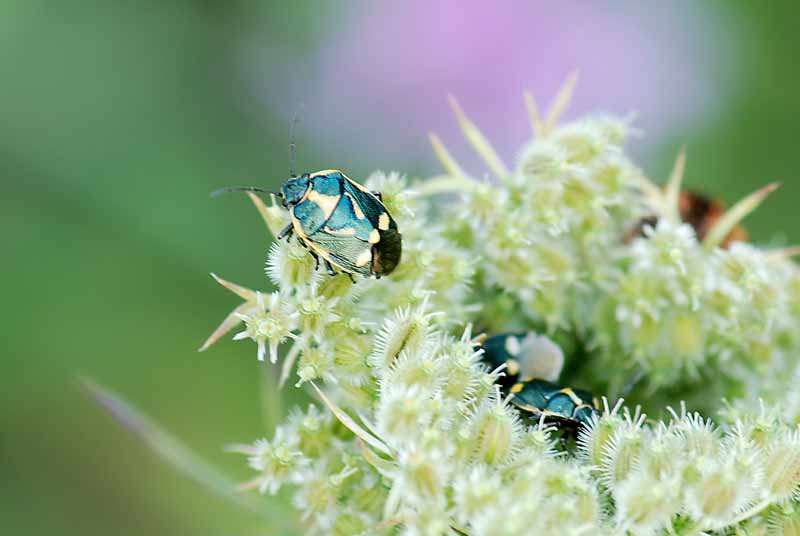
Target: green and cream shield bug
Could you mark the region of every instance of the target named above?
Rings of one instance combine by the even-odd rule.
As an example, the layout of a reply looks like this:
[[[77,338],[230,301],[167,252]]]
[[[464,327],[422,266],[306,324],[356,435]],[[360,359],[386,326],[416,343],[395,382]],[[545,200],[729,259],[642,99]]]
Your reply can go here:
[[[379,278],[392,272],[400,261],[402,250],[402,237],[394,220],[381,200],[380,194],[372,191],[348,177],[339,170],[324,170],[289,178],[275,195],[281,198],[283,206],[289,211],[291,223],[279,234],[278,239],[289,238],[294,234],[318,262],[322,260],[330,274],[341,272]],[[254,187],[232,187],[214,192],[247,191],[270,193]]]
[[[576,430],[580,425],[589,423],[598,414],[598,401],[592,394],[584,390],[561,386],[549,380],[558,378],[563,362],[563,356],[557,346],[545,337],[530,333],[502,333],[487,339],[480,345],[484,352],[481,359],[492,369],[502,367],[505,374],[496,380],[505,395],[513,395],[510,402],[522,412],[537,418],[541,417],[564,430]],[[548,379],[533,376],[546,375]]]
[[[331,273],[335,269],[351,274],[358,274],[379,278],[392,272],[400,261],[402,250],[402,238],[395,222],[382,202],[379,193],[370,191],[338,170],[326,170],[304,175],[287,180],[280,192],[284,206],[289,210],[291,222],[278,238],[293,234],[316,256],[323,259]]]
[[[517,408],[536,417],[544,416],[545,420],[551,422],[564,429],[576,429],[581,425],[588,425],[595,416],[599,415],[597,399],[588,391],[561,386],[544,380],[526,377],[511,386],[507,391],[515,395],[511,401]]]

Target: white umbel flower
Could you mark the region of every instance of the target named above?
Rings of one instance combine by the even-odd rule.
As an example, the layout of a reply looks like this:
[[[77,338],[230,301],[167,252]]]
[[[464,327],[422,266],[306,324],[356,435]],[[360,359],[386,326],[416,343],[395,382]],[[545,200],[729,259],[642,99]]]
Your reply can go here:
[[[235,445],[228,447],[230,451],[243,453],[248,455],[248,463],[250,467],[262,474],[242,487],[246,488],[255,487],[262,493],[268,493],[274,495],[284,483],[300,483],[303,477],[302,471],[309,463],[309,459],[305,457],[299,447],[299,439],[292,429],[281,426],[276,429],[274,437],[271,441],[264,439],[256,441],[252,446],[244,445]]]
[[[415,308],[408,307],[396,310],[392,317],[386,319],[375,338],[375,347],[369,358],[369,362],[373,367],[378,377],[388,371],[403,351],[413,354],[421,351],[427,346],[435,342],[437,332],[433,324],[433,320],[439,313],[427,312],[427,299],[423,299],[422,303]]]
[[[773,500],[783,502],[800,498],[800,429],[796,429],[792,432],[782,432],[772,439],[764,454],[764,463],[766,486],[767,492]]]
[[[264,361],[268,345],[271,363],[276,363],[278,346],[288,338],[297,338],[292,332],[296,328],[299,314],[283,301],[280,294],[276,292],[269,295],[269,301],[265,304],[263,294],[257,293],[257,307],[253,313],[237,313],[237,317],[245,323],[245,330],[235,335],[234,340],[249,338],[256,342],[258,346],[258,361]]]

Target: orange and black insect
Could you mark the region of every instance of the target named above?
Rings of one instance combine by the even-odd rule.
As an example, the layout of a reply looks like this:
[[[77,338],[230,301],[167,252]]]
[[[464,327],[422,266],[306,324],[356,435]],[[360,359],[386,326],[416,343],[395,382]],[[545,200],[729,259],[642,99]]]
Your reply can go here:
[[[695,231],[698,240],[702,241],[724,213],[726,208],[724,203],[700,193],[687,190],[682,190],[678,202],[679,213],[682,221],[690,225]],[[644,227],[649,226],[654,227],[658,221],[658,217],[654,215],[643,218],[625,237],[625,242],[628,243],[637,237],[644,236]],[[736,225],[723,240],[719,247],[726,248],[732,243],[747,241],[749,237],[747,231],[740,225]]]

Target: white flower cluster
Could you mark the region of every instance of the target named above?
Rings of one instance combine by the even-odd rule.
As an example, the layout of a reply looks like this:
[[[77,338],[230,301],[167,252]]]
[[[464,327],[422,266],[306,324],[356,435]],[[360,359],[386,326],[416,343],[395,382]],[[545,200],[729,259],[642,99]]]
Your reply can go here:
[[[636,419],[611,413],[603,415],[594,425],[583,429],[579,437],[579,460],[594,469],[594,474],[613,500],[615,528],[625,533],[646,535],[679,530],[678,534],[700,534],[735,526],[743,530],[761,523],[800,496],[800,431],[785,424],[777,411],[762,409],[760,415],[742,417],[723,431],[696,413],[687,413],[684,406],[679,414],[672,412],[672,421],[643,425],[643,417]],[[782,530],[769,534],[785,534]]]
[[[650,182],[625,154],[622,144],[634,131],[627,121],[599,115],[557,127],[554,114],[541,121],[534,105],[532,119],[536,137],[522,148],[516,167],[508,171],[485,141],[473,144],[495,176],[495,182],[477,182],[465,173],[436,137],[434,145],[450,178],[461,179],[456,188],[464,202],[445,212],[444,221],[465,222],[443,230],[479,260],[472,298],[481,305],[472,322],[491,332],[533,329],[568,338],[584,349],[580,365],[588,367],[580,379],[593,389],[616,397],[633,378],[643,378],[649,399],[654,389],[670,385],[702,409],[715,410],[721,397],[759,385],[757,396],[783,396],[800,362],[798,291],[800,272],[789,258],[797,249],[766,251],[739,241],[719,248],[735,225],[778,186],[771,184],[740,201],[702,233],[680,219],[679,191],[686,157],[682,153],[664,190]],[[475,128],[456,106],[456,112],[469,140],[475,141]],[[658,401],[665,404],[676,402],[665,398]],[[711,389],[720,396],[707,397]]]
[[[400,174],[374,173],[365,185],[381,192],[403,235],[403,260],[388,278],[352,282],[347,275],[327,276],[296,241],[274,243],[265,270],[278,291],[263,294],[216,278],[244,300],[212,335],[204,348],[244,321],[244,330],[235,337],[255,340],[259,358],[276,361],[281,344],[287,347],[281,366],[281,385],[291,376],[322,400],[324,411],[312,405],[305,413],[293,412],[271,439],[232,448],[247,455],[258,476],[244,486],[273,494],[289,484],[304,529],[314,534],[494,534],[677,534],[800,534],[800,396],[792,388],[800,374],[800,276],[785,252],[767,252],[741,242],[721,250],[722,238],[766,195],[763,191],[734,206],[702,240],[688,223],[681,223],[677,207],[681,162],[664,190],[651,184],[625,155],[621,144],[632,131],[629,122],[602,116],[560,126],[556,123],[573,87],[571,81],[543,118],[530,95],[526,95],[535,138],[522,149],[517,165],[509,170],[453,100],[458,123],[495,178],[492,182],[470,178],[434,134],[431,140],[447,174],[410,186]],[[718,408],[723,396],[730,402],[722,425],[683,410],[662,421],[645,422],[644,415],[608,405],[591,426],[583,426],[576,440],[547,422],[523,416],[495,383],[504,370],[486,368],[472,326],[489,335],[510,331],[547,331],[564,349],[566,381],[612,397],[633,386],[651,414],[687,398],[693,407]],[[250,195],[274,235],[287,222],[287,213]],[[455,199],[442,204],[441,194]]]
[[[634,240],[625,263],[607,284],[594,329],[595,339],[604,349],[602,362],[614,361],[620,353],[631,356],[649,375],[648,381],[655,386],[691,380],[698,389],[721,388],[725,394],[734,393],[737,385],[763,396],[769,388],[785,389],[790,383],[775,384],[770,377],[789,378],[796,366],[799,347],[796,326],[800,319],[794,304],[798,273],[794,265],[779,255],[770,255],[746,243],[734,243],[727,249],[706,250],[698,244],[691,227],[685,224],[674,225],[662,219],[655,228],[646,228],[646,237]]]
[[[643,199],[636,189],[641,174],[622,152],[621,144],[631,129],[626,122],[597,116],[558,128],[541,126],[535,128],[539,135],[522,149],[516,169],[496,177],[501,184],[481,183],[475,187],[463,189],[462,219],[469,223],[468,239],[481,259],[485,277],[482,281],[487,290],[498,287],[516,298],[523,314],[533,321],[542,322],[550,331],[588,324],[590,311],[583,296],[586,291],[602,282],[624,235],[639,218],[646,214]]]

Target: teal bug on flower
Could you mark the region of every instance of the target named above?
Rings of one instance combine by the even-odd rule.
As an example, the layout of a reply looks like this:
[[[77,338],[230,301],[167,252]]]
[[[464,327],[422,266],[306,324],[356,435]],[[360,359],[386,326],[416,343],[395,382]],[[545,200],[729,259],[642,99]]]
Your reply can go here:
[[[589,424],[598,414],[598,400],[588,391],[561,386],[549,380],[557,379],[564,359],[558,347],[547,338],[533,333],[504,333],[486,339],[481,346],[484,351],[482,358],[484,362],[493,369],[503,366],[505,375],[496,380],[505,395],[512,394],[511,403],[521,411],[536,418],[543,417],[563,430],[575,430],[581,425]],[[540,375],[548,377],[543,379]]]
[[[291,222],[278,235],[278,239],[289,238],[294,234],[301,243],[319,263],[321,259],[330,275],[341,272],[379,278],[392,272],[400,262],[402,250],[402,237],[394,220],[382,201],[380,193],[371,191],[348,177],[341,170],[325,170],[294,176],[287,180],[275,195],[281,198],[283,206],[289,211]],[[225,188],[219,191],[253,191],[272,193],[253,187]]]
[[[597,400],[589,391],[567,387],[563,387],[548,381],[534,378],[524,378],[510,387],[507,391],[514,394],[512,402],[517,408],[536,417],[544,416],[545,420],[552,422],[560,428],[568,429],[590,424],[594,417],[599,414]]]
[[[382,202],[380,194],[369,190],[351,179],[339,170],[323,170],[289,179],[282,187],[279,195],[282,199],[283,206],[289,210],[291,222],[280,234],[278,239],[295,234],[317,260],[322,258],[330,274],[337,270],[350,274],[357,274],[379,278],[392,272],[400,261],[402,250],[402,238],[395,222]]]

